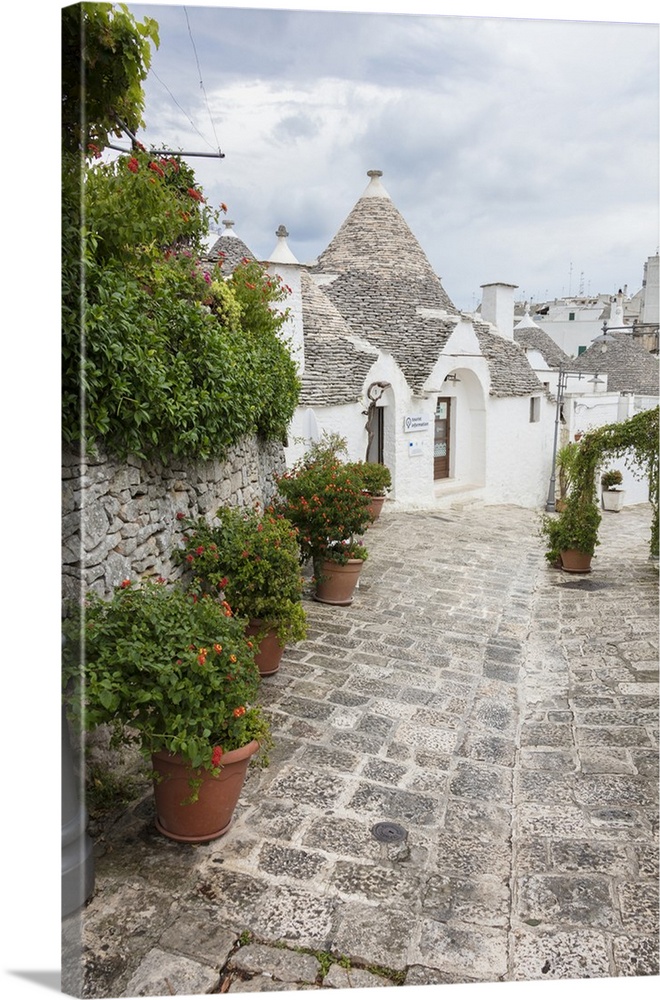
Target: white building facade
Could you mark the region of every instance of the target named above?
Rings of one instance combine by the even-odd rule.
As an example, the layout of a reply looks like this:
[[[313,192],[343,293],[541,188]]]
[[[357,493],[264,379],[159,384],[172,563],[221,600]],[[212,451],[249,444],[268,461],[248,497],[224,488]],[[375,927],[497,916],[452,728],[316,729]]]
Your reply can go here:
[[[380,180],[381,171],[370,171],[368,187],[318,260],[301,270],[303,349],[301,402],[291,428],[286,460],[292,465],[325,431],[345,438],[350,458],[383,461],[393,476],[392,502],[405,508],[442,506],[461,497],[538,507],[547,490],[555,405],[513,337],[513,285],[496,282],[484,286],[484,302],[479,320],[456,309]],[[275,259],[269,263],[292,285]]]

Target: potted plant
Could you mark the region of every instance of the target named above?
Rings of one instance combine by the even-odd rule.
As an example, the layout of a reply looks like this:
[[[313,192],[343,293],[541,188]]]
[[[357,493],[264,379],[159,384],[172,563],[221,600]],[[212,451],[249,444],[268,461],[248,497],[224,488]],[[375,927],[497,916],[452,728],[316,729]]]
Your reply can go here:
[[[306,618],[302,603],[302,582],[296,529],[290,522],[267,512],[261,516],[256,510],[222,507],[217,510],[213,524],[201,518],[196,521],[180,518],[184,530],[183,545],[172,553],[173,562],[184,567],[184,579],[190,592],[199,596],[209,594],[226,600],[235,614],[247,619],[246,627],[257,647],[255,657],[262,677],[277,672],[285,644],[303,640],[306,634]]]
[[[362,482],[362,488],[369,498],[369,511],[373,522],[377,520],[380,515],[388,492],[392,485],[391,474],[389,468],[381,463],[362,461],[349,464]]]
[[[353,595],[367,551],[361,539],[371,520],[368,497],[362,487],[362,480],[351,465],[335,461],[307,462],[303,460],[277,479],[278,496],[272,508],[273,512],[284,517],[297,527],[301,563],[312,562],[316,587],[314,598],[323,603],[346,605],[352,603]]]
[[[591,498],[573,492],[568,498],[563,512],[556,515],[544,515],[541,527],[542,534],[546,536],[548,543],[546,558],[552,565],[559,566],[567,572],[583,573],[590,572],[592,558],[598,543],[598,530],[601,518],[600,511]]]
[[[157,830],[174,840],[196,842],[211,840],[223,835],[229,827],[250,760],[271,744],[269,724],[256,700],[260,677],[241,621],[235,619],[228,604],[206,595],[198,597],[161,580],[136,583],[125,580],[107,600],[92,592],[65,622],[64,691],[68,715],[81,732],[107,723],[112,731],[111,745],[137,743],[142,753],[152,761]]]
[[[601,475],[601,496],[603,509],[610,511],[618,512],[622,509],[625,493],[622,486],[623,476],[620,470],[614,469],[608,469]]]

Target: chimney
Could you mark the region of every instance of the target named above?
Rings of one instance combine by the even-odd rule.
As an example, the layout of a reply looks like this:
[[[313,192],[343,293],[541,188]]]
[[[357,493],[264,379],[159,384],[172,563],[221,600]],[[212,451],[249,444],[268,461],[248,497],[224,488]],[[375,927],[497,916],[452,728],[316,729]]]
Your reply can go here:
[[[482,284],[481,318],[495,326],[500,334],[509,340],[513,340],[514,302],[514,291],[519,286],[501,282]]]

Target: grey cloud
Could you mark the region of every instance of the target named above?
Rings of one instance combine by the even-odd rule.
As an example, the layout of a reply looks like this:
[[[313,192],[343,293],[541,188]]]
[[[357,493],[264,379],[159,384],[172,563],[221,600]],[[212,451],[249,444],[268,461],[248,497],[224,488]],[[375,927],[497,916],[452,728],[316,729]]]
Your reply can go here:
[[[317,117],[300,112],[282,118],[272,129],[273,138],[278,142],[284,142],[295,141],[299,139],[310,139],[319,134],[321,125]]]
[[[210,171],[205,161],[195,161],[212,196],[230,204],[237,231],[258,255],[270,253],[280,221],[289,228],[291,249],[303,261],[321,252],[366,186],[366,169],[382,168],[384,185],[420,240],[454,302],[467,308],[484,280],[511,280],[530,294],[566,292],[569,261],[604,292],[611,285],[640,283],[644,261],[657,245],[658,79],[657,31],[651,26],[485,18],[189,7],[189,14],[208,94],[231,95],[235,82],[263,84],[254,93],[291,96],[270,122],[270,156],[265,152],[261,135],[253,163],[231,108],[220,104],[216,124],[227,159]],[[209,126],[182,7],[135,7],[134,14],[153,16],[161,25],[162,47],[153,60],[155,69],[205,134]],[[160,133],[193,135],[184,117],[156,81],[148,79],[145,118]],[[232,148],[225,149],[221,124],[233,121]],[[339,100],[332,126],[326,126],[333,108],[320,102]],[[346,87],[323,88],[328,79],[345,81]]]

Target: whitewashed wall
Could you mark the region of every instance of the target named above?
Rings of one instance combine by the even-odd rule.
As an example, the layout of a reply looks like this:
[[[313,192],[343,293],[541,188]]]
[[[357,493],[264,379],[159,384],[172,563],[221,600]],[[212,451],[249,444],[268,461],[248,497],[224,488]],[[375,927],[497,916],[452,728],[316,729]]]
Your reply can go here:
[[[555,409],[554,404],[543,394],[539,394],[540,418],[537,422],[530,422],[530,397],[494,398],[490,404],[486,446],[487,464],[486,479],[487,485],[484,491],[484,501],[493,504],[513,504],[529,508],[542,507],[546,502],[551,472]]]
[[[291,292],[280,307],[288,309],[288,316],[280,331],[280,336],[283,341],[287,342],[293,358],[296,363],[299,376],[304,372],[304,344],[302,310],[301,279],[301,265],[278,262],[268,262],[267,269],[270,274],[279,276],[284,284],[290,288]]]
[[[580,347],[589,348],[593,340],[602,334],[602,320],[548,321],[538,316],[533,319],[539,327],[550,336],[557,345],[570,357],[577,357]]]

